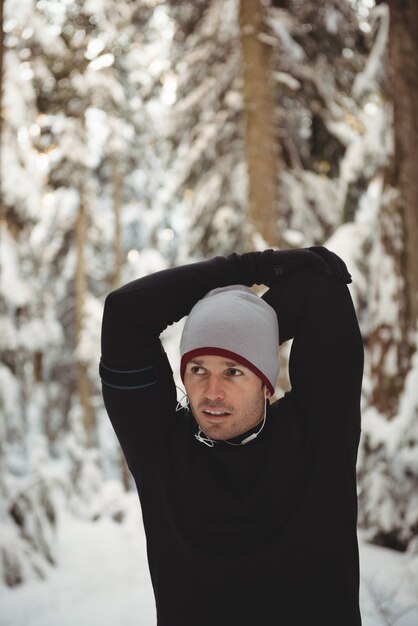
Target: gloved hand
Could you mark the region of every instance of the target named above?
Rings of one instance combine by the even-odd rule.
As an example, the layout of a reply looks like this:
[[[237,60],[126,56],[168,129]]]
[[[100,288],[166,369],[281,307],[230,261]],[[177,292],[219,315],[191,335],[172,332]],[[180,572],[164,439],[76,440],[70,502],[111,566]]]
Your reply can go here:
[[[351,283],[352,279],[350,274],[344,261],[337,255],[323,246],[313,246],[308,249],[313,252],[324,260],[330,269],[330,273],[336,276],[342,280],[347,283]]]
[[[351,277],[343,260],[334,253],[322,246],[314,246],[309,248],[284,250],[267,250],[263,252],[261,257],[262,267],[262,274],[264,282],[267,286],[272,286],[278,283],[281,278],[291,273],[301,267],[310,266],[326,274],[333,275],[347,283],[351,283]]]

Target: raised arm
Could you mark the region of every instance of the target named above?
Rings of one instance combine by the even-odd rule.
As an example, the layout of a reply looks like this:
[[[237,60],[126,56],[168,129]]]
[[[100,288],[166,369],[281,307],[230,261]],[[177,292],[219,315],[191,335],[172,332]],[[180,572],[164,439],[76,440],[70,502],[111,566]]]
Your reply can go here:
[[[308,419],[316,421],[318,426],[350,434],[354,443],[358,442],[360,430],[360,399],[363,368],[363,346],[356,316],[349,291],[342,276],[327,275],[310,268],[304,268],[285,278],[274,286],[265,294],[264,298],[277,312],[281,341],[293,338],[289,367],[289,374],[292,388],[291,396]]]
[[[175,387],[170,366],[159,339],[161,332],[169,325],[187,315],[194,304],[213,288],[238,283],[250,285],[259,280],[263,264],[268,265],[264,257],[269,257],[269,253],[255,253],[246,255],[232,255],[162,271],[131,282],[110,294],[106,299],[102,327],[102,357],[100,367],[105,405],[130,467],[137,461],[139,453],[161,437],[164,427],[173,414],[176,403]]]
[[[130,467],[136,462],[138,452],[148,447],[161,436],[162,430],[173,414],[176,403],[175,387],[170,366],[159,339],[161,332],[169,325],[187,315],[196,302],[212,289],[233,284],[280,284],[290,275],[308,265],[326,273],[336,272],[328,262],[311,250],[283,251],[267,250],[240,255],[236,254],[165,270],[134,281],[111,293],[106,299],[102,327],[102,357],[100,367],[105,405]]]

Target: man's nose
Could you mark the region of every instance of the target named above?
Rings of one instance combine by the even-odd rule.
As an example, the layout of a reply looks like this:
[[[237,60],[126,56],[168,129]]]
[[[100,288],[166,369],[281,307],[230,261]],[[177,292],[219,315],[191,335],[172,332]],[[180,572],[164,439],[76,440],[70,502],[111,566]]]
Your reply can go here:
[[[205,389],[205,394],[207,398],[211,400],[216,400],[224,398],[224,392],[222,382],[217,376],[209,376],[207,382]]]

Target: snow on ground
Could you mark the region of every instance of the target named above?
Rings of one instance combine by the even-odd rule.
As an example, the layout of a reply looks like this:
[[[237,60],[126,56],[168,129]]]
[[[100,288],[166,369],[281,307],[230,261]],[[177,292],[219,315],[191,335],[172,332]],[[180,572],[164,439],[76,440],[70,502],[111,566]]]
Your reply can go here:
[[[360,541],[361,581],[361,592],[360,597],[363,626],[418,626],[418,555],[404,554],[365,543]]]
[[[154,626],[156,622],[153,594],[146,563],[146,548],[137,494],[133,494],[132,504],[123,523],[118,523],[108,518],[93,523],[63,516],[59,525],[59,566],[52,569],[48,579],[44,581],[34,581],[12,590],[0,586],[0,626],[115,626],[121,624],[125,626]]]
[[[145,542],[137,497],[133,493],[127,509],[128,513],[122,524],[108,518],[93,522],[86,522],[65,516],[61,519],[59,541],[60,562],[58,568],[53,568],[47,580],[32,582],[14,589],[0,587],[0,626],[113,626],[120,624],[127,626],[156,626],[153,595],[146,562]],[[418,556],[413,557],[373,546],[361,542],[362,582],[361,599],[363,626],[418,626]]]

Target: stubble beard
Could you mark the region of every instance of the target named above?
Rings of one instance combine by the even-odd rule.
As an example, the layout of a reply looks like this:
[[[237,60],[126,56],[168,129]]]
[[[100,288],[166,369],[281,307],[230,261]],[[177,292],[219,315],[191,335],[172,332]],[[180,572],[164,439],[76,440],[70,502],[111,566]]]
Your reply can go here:
[[[202,400],[198,405],[197,409],[191,404],[192,413],[197,423],[204,434],[211,439],[222,441],[232,439],[241,435],[252,429],[263,420],[264,416],[266,399],[263,391],[256,395],[242,409],[236,410],[232,407],[219,402],[207,401]],[[230,416],[218,423],[211,423],[200,419],[200,415],[201,407],[210,407],[214,410],[222,410],[230,412]],[[199,420],[195,417],[199,415]]]

